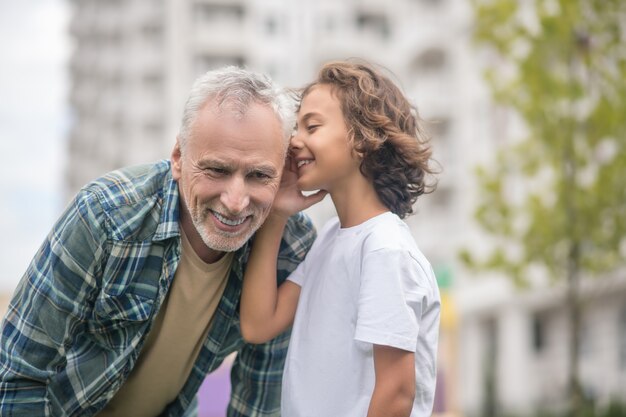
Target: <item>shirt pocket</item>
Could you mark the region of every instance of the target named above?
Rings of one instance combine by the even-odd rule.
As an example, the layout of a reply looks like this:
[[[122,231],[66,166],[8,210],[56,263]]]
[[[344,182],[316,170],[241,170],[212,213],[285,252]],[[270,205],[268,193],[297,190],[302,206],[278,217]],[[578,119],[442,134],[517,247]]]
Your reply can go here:
[[[161,248],[146,242],[115,242],[111,246],[107,262],[102,278],[102,287],[95,302],[94,311],[94,318],[100,323],[101,327],[121,327],[134,324],[147,320],[151,315],[159,293],[159,283],[163,270],[163,254]]]
[[[95,302],[93,313],[89,325],[91,332],[97,334],[109,334],[124,329],[139,328],[136,326],[146,326],[153,314],[153,310],[157,308],[158,286],[147,286],[141,283],[134,283],[125,287],[123,291],[113,294],[107,291],[107,286],[102,289]]]
[[[120,351],[124,350],[138,334],[145,332],[149,325],[155,301],[133,293],[129,292],[119,295],[113,295],[102,293],[96,300],[92,316],[87,325],[90,336],[96,343],[107,350]]]
[[[145,321],[150,317],[155,300],[131,293],[126,294],[111,296],[113,295],[103,294],[96,300],[95,310],[96,316],[101,320],[113,323],[116,322],[132,322]]]

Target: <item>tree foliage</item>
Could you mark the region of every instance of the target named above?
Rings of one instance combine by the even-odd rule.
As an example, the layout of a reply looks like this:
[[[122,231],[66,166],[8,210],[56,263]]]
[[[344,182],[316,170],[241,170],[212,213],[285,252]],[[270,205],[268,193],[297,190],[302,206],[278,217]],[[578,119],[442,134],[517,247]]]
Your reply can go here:
[[[523,138],[517,141],[504,141],[494,164],[477,170],[483,196],[475,215],[481,226],[497,240],[498,245],[488,258],[478,260],[471,252],[463,251],[462,256],[469,265],[504,271],[522,285],[527,284],[532,273],[540,267],[554,280],[564,278],[574,250],[577,270],[584,276],[596,277],[623,264],[626,258],[626,76],[626,3],[622,0],[543,0],[529,1],[509,0],[475,1],[475,41],[489,59],[486,77],[498,104],[513,110],[525,126]]]
[[[494,164],[477,170],[483,197],[476,212],[478,223],[496,239],[497,245],[487,258],[478,260],[467,250],[461,256],[471,266],[503,271],[520,285],[527,285],[538,272],[554,281],[565,281],[567,290],[566,302],[570,324],[568,358],[569,369],[567,393],[570,416],[581,416],[584,409],[583,392],[578,374],[580,325],[583,307],[580,300],[579,283],[581,278],[592,279],[624,266],[626,257],[626,0],[473,0],[476,14],[475,40],[490,59],[486,77],[497,103],[509,109],[522,121],[524,134],[517,140],[503,139]]]

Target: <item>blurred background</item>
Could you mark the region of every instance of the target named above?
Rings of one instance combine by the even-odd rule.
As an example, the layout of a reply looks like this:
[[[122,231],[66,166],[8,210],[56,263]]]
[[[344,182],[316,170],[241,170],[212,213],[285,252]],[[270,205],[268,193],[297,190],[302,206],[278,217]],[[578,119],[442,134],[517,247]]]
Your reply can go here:
[[[0,311],[3,315],[13,291],[46,233],[80,186],[114,168],[168,158],[175,141],[185,99],[195,77],[212,68],[231,63],[266,72],[283,85],[296,88],[311,80],[322,63],[332,59],[365,58],[386,67],[414,103],[429,126],[435,158],[442,167],[437,192],[419,198],[414,216],[405,219],[420,247],[436,269],[443,303],[435,413],[440,416],[508,416],[563,412],[626,415],[618,403],[626,401],[626,215],[625,156],[626,2],[613,0],[490,1],[448,0],[305,0],[35,0],[23,2],[0,1],[0,149],[5,158],[0,167],[0,236]],[[200,416],[225,416],[230,360],[201,387]],[[309,210],[318,227],[335,214],[329,200]]]

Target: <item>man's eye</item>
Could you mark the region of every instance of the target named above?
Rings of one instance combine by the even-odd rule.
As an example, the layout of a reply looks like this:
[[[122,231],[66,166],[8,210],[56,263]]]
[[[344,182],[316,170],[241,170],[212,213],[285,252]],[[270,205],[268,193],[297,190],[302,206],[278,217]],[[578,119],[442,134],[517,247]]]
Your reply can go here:
[[[271,176],[263,172],[255,172],[251,175],[256,179],[263,180],[268,180],[272,178]]]
[[[213,175],[225,175],[229,172],[226,169],[218,167],[210,167],[206,169],[206,172]]]

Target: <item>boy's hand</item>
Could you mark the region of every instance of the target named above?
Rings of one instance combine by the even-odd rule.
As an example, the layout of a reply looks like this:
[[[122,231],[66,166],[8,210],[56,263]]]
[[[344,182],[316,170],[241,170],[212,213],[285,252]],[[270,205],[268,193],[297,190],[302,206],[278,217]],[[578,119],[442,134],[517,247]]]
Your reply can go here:
[[[273,202],[272,209],[272,214],[277,215],[281,217],[286,218],[319,202],[326,196],[327,192],[322,189],[310,195],[304,196],[297,185],[298,176],[292,159],[288,156],[285,162],[280,187]]]

